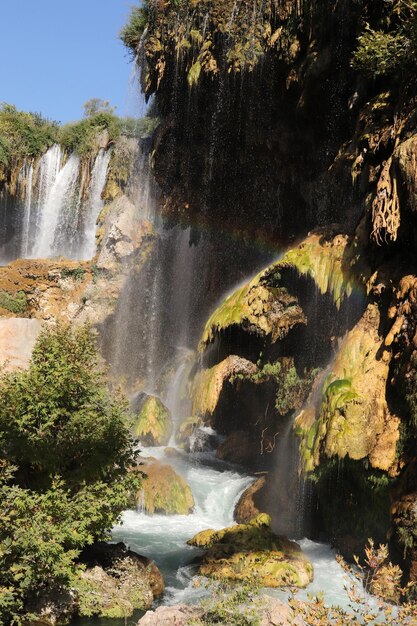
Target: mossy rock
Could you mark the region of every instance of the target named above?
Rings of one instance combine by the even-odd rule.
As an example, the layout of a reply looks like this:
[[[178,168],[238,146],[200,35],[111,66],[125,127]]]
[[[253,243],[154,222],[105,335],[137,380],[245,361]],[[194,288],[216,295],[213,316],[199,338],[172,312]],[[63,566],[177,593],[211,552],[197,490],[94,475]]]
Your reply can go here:
[[[203,557],[199,569],[199,574],[222,580],[253,580],[266,587],[282,587],[289,586],[306,587],[313,579],[313,567],[298,545],[284,537],[275,535],[272,531],[270,525],[270,517],[266,514],[261,514],[248,524],[241,524],[218,531],[209,530],[201,532],[188,542],[190,545],[206,549],[207,553]]]
[[[134,427],[134,435],[140,439],[144,445],[153,446],[164,446],[169,442],[173,429],[173,424],[170,412],[160,399],[154,396],[149,396],[145,401],[136,420]]]
[[[175,471],[170,465],[155,460],[145,461],[145,464],[140,468],[145,472],[146,477],[143,483],[141,491],[137,494],[137,501],[140,506],[144,506],[145,512],[151,515],[158,513],[169,515],[187,515],[193,512],[195,504],[192,492],[186,481],[180,476]]]
[[[312,471],[320,464],[321,456],[343,458],[348,457],[354,460],[368,459],[373,468],[395,473],[396,461],[396,448],[399,437],[399,419],[390,413],[386,398],[386,390],[391,358],[389,351],[383,349],[383,338],[379,336],[380,313],[377,306],[371,303],[357,325],[347,334],[331,366],[327,377],[323,380],[317,404],[317,390],[314,390],[304,409],[297,418],[295,424],[296,432],[301,438],[300,447],[306,473]]]
[[[214,312],[207,322],[200,343],[200,350],[204,350],[207,345],[214,340],[216,334],[235,325],[239,326],[248,332],[271,337],[271,341],[275,342],[284,338],[294,326],[307,323],[306,317],[295,296],[289,293],[283,283],[281,275],[291,269],[313,280],[322,295],[330,294],[337,309],[351,295],[354,285],[352,277],[348,275],[344,267],[344,258],[350,242],[346,235],[337,235],[327,239],[319,234],[311,234],[298,246],[289,250],[282,259],[265,268],[248,283],[229,296]]]
[[[193,382],[192,390],[193,406],[193,414],[201,416],[212,415],[216,409],[222,390],[225,383],[231,381],[234,377],[247,378],[251,379],[255,375],[258,370],[257,366],[245,359],[234,355],[231,355],[222,362],[207,370],[203,370],[197,374]]]
[[[203,422],[201,418],[197,416],[191,416],[184,420],[180,425],[176,433],[176,442],[181,446],[186,446],[193,435],[202,425],[203,427]]]

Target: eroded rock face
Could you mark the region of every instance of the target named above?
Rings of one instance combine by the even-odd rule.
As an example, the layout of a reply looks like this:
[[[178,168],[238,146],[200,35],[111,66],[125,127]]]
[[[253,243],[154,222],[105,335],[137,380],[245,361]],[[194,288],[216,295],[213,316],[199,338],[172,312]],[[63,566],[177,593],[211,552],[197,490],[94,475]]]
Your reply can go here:
[[[176,606],[165,606],[159,607],[154,611],[149,611],[138,621],[138,626],[185,626],[194,620],[198,619],[202,614],[202,610],[195,607],[191,607],[186,605],[178,605]]]
[[[301,412],[296,421],[298,432],[302,437],[301,448],[306,471],[310,470],[320,464],[320,455],[358,460],[368,458],[372,468],[396,473],[396,447],[399,437],[399,418],[391,414],[388,407],[385,393],[388,379],[391,356],[384,348],[384,338],[379,335],[380,314],[377,305],[370,304],[361,320],[346,336],[334,360],[324,381],[318,411],[315,407],[315,398],[311,398],[310,404]]]
[[[5,367],[6,370],[12,370],[18,368],[22,368],[27,366],[31,357],[32,351],[41,329],[41,322],[35,319],[17,318],[0,318],[0,366]]]
[[[128,550],[123,543],[115,544],[98,543],[88,547],[82,553],[80,558],[87,566],[76,587],[77,601],[77,613],[81,616],[88,616],[95,615],[108,618],[122,618],[131,616],[136,609],[149,609],[154,599],[164,592],[164,584],[162,576],[155,564],[148,559]]]
[[[256,496],[264,487],[266,483],[266,476],[263,476],[258,479],[243,492],[235,508],[234,518],[238,524],[247,524],[261,513],[256,502]]]
[[[139,506],[143,507],[147,514],[161,513],[169,515],[185,515],[189,514],[193,511],[195,504],[193,495],[190,488],[185,480],[175,472],[171,466],[152,459],[145,459],[143,464],[140,468],[147,475],[143,482],[141,491],[137,495],[137,501]]]
[[[134,429],[134,434],[144,445],[151,446],[164,446],[169,442],[173,429],[173,425],[171,415],[169,411],[165,406],[160,399],[154,396],[148,396],[141,409],[139,414],[135,420]]]
[[[250,433],[243,431],[233,431],[224,442],[219,445],[216,452],[216,457],[219,459],[235,463],[239,463],[243,465],[250,464],[253,459],[256,455],[257,449],[252,440]],[[252,515],[250,519],[252,519],[257,515]]]
[[[232,354],[219,364],[208,370],[204,370],[198,373],[193,384],[193,414],[203,416],[212,415],[215,410],[225,383],[230,382],[233,377],[250,377],[256,373],[257,369],[256,365],[247,360]]]
[[[299,587],[306,587],[313,579],[313,567],[298,545],[284,537],[274,535],[270,527],[270,519],[268,515],[262,514],[248,524],[235,526],[219,531],[202,531],[187,543],[191,545],[206,549],[207,553],[203,557],[199,569],[201,575],[223,580],[248,580],[255,579],[265,587],[281,587],[291,585]]]

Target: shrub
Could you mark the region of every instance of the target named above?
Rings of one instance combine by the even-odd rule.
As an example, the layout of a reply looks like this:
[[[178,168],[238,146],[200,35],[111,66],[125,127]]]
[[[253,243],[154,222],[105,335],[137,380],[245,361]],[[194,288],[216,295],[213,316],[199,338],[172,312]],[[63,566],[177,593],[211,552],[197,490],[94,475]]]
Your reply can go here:
[[[145,7],[133,6],[127,23],[122,30],[120,34],[120,38],[126,47],[131,50],[132,54],[135,55],[137,51],[140,41],[148,20],[148,12],[145,1]]]
[[[130,437],[126,403],[116,394],[109,392],[95,349],[94,337],[88,326],[73,330],[63,325],[42,331],[35,348],[28,370],[3,374],[0,379],[0,514],[2,521],[0,532],[0,623],[20,624],[29,618],[30,604],[38,597],[53,595],[57,590],[69,587],[79,568],[75,561],[84,546],[107,538],[108,532],[129,503],[129,494],[140,488],[137,475],[128,471],[136,459]]]
[[[25,293],[21,291],[14,294],[8,292],[0,289],[0,307],[9,311],[16,314],[25,312],[27,305],[27,298]]]

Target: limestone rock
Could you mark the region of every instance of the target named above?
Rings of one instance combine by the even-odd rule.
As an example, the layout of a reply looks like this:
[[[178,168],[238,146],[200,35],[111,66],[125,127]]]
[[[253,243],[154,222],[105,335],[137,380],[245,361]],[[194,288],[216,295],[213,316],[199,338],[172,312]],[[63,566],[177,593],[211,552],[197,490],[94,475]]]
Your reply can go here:
[[[121,195],[106,207],[106,215],[103,223],[100,227],[101,231],[101,238],[100,249],[96,263],[97,268],[101,270],[114,271],[118,269],[120,263],[131,257],[140,244],[145,235],[152,235],[153,231],[151,224],[145,220],[139,221],[137,218],[137,211],[135,206],[125,195]]]
[[[138,626],[186,626],[192,620],[198,619],[202,615],[202,611],[196,607],[192,607],[184,605],[178,605],[176,606],[163,606],[159,607],[154,611],[149,611],[138,621]]]
[[[32,351],[41,329],[41,322],[35,319],[15,318],[0,318],[0,366],[10,370],[27,366],[31,357]]]
[[[262,514],[248,524],[235,526],[218,531],[204,531],[198,534],[187,543],[191,545],[206,548],[207,552],[203,557],[199,569],[201,575],[219,579],[238,580],[248,580],[255,579],[259,581],[261,585],[268,587],[282,587],[290,585],[301,587],[307,586],[313,580],[313,567],[298,545],[284,537],[275,535],[271,530],[269,515]]]
[[[324,381],[317,416],[315,406],[317,399],[313,396],[310,402],[297,418],[296,423],[297,432],[301,437],[301,449],[305,467],[308,472],[320,463],[320,456],[323,452],[328,457],[350,458],[356,460],[368,458],[373,468],[396,473],[396,447],[399,437],[399,418],[389,412],[385,394],[390,364],[390,354],[384,350],[383,338],[379,336],[380,313],[377,306],[371,303],[358,324],[348,333],[339,350],[327,376]]]
[[[350,238],[341,234],[326,238],[320,233],[312,233],[300,245],[288,251],[281,260],[267,267],[252,280],[227,298],[212,315],[206,324],[200,344],[201,351],[214,339],[216,334],[236,324],[248,332],[270,337],[273,343],[284,338],[294,326],[306,324],[307,319],[295,296],[289,293],[282,279],[282,275],[292,270],[313,280],[322,295],[329,293],[338,309],[345,298],[350,296],[353,285],[344,268],[344,258]]]
[[[203,416],[214,413],[220,397],[223,387],[226,382],[230,382],[233,377],[250,377],[257,373],[257,367],[251,362],[243,358],[232,355],[210,369],[199,372],[194,379],[192,391],[193,401],[193,414]]]
[[[394,161],[398,167],[402,178],[407,188],[407,198],[412,211],[417,211],[417,134],[414,134],[398,146],[394,154]]]
[[[235,508],[234,518],[238,524],[246,524],[258,516],[261,512],[258,508],[256,502],[255,503],[256,496],[266,484],[266,475],[259,478],[243,492]]]
[[[243,431],[233,431],[227,438],[216,450],[216,456],[218,459],[241,464],[250,464],[257,452],[256,447],[253,443],[250,433]],[[250,520],[257,515],[256,514],[251,516]]]
[[[169,411],[165,406],[160,399],[154,396],[148,396],[143,405],[135,422],[134,429],[134,435],[140,439],[144,445],[153,446],[163,446],[168,443],[172,433],[173,425],[171,415]]]
[[[87,564],[87,568],[82,574],[76,586],[78,612],[79,616],[90,616],[94,615],[107,618],[125,618],[131,616],[136,609],[147,610],[151,605],[154,598],[162,593],[164,589],[162,577],[156,565],[145,558],[129,550],[122,544],[109,544],[101,543],[86,548],[80,558]]]
[[[180,476],[174,470],[170,465],[162,463],[153,459],[145,460],[144,464],[141,468],[145,473],[147,477],[143,482],[141,491],[137,495],[137,501],[139,506],[143,506],[146,513],[150,514],[161,513],[169,515],[185,515],[189,514],[193,511],[195,504],[193,496],[190,488],[186,481]]]

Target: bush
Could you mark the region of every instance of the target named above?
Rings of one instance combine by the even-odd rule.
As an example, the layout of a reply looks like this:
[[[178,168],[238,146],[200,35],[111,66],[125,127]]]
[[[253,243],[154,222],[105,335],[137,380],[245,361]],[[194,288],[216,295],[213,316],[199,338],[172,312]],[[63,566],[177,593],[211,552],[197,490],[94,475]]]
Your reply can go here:
[[[120,34],[120,38],[126,47],[131,50],[132,54],[135,56],[143,33],[148,20],[148,13],[145,2],[145,7],[137,7],[139,6],[132,7],[128,22],[127,23],[122,30]]]
[[[29,113],[18,111],[16,107],[7,103],[3,103],[0,107],[0,164],[5,167],[9,166],[12,160],[17,160],[27,157],[33,157],[42,153],[52,145],[57,139],[59,127],[57,123],[44,118],[38,113]]]
[[[49,596],[57,590],[69,587],[79,568],[75,561],[84,546],[107,538],[109,531],[128,505],[130,493],[139,489],[138,475],[128,471],[136,459],[130,437],[126,403],[107,388],[103,371],[99,366],[93,335],[88,326],[73,330],[63,325],[42,332],[35,347],[28,371],[3,374],[0,379],[0,514],[2,521],[0,533],[0,623],[22,624],[28,618],[29,608],[36,597]]]
[[[0,289],[0,307],[9,311],[16,314],[25,312],[27,305],[27,298],[25,293],[21,291],[14,294],[8,292]]]
[[[358,39],[358,46],[354,54],[353,62],[353,66],[361,70],[372,77],[384,76],[393,73],[404,64],[410,51],[410,42],[407,37],[401,34],[397,34],[385,33],[381,31],[374,31],[368,27],[362,35]]]

